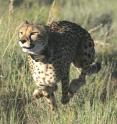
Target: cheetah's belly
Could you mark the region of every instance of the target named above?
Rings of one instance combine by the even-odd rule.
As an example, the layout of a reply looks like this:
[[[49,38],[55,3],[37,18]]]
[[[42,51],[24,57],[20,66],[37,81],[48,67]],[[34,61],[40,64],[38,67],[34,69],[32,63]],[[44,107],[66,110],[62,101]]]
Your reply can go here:
[[[52,64],[45,64],[41,62],[34,62],[33,69],[31,72],[32,72],[32,76],[35,82],[38,87],[45,86],[51,86],[55,85],[56,81],[57,81],[55,71],[55,69]]]

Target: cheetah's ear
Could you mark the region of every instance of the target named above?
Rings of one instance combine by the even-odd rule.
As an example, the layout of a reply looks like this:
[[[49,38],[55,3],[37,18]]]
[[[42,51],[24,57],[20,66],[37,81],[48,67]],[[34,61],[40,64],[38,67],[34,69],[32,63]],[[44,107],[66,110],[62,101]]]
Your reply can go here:
[[[26,19],[24,23],[26,24],[30,24],[29,23]]]

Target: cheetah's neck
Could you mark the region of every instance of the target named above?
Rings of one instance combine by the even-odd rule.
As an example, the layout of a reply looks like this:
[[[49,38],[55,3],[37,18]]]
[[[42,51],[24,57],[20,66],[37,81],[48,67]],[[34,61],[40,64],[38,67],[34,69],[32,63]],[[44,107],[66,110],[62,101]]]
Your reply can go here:
[[[39,55],[34,55],[30,54],[30,57],[37,62],[39,61],[42,62],[48,62],[51,57],[51,53],[49,49],[48,48],[47,46],[45,49],[41,51]]]

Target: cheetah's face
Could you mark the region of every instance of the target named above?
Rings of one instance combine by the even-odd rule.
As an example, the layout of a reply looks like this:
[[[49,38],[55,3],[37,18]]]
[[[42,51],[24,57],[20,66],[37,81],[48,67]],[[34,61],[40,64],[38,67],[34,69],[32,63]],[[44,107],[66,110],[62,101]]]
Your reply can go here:
[[[28,22],[24,22],[26,23],[22,24],[22,26],[20,27],[18,35],[19,35],[19,44],[24,52],[26,52],[30,54],[39,55],[40,53],[45,47],[48,43],[48,38],[47,31],[45,27],[41,25],[29,24]]]

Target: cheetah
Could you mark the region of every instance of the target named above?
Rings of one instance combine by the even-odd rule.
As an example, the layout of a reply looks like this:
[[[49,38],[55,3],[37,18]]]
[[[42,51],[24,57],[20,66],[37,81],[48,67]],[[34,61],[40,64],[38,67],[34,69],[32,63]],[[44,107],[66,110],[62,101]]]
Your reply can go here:
[[[57,82],[61,81],[62,91],[62,95],[61,100],[62,104],[65,104],[69,102],[70,98],[74,95],[81,85],[85,84],[85,76],[93,73],[97,73],[100,69],[102,65],[98,62],[95,62],[95,53],[94,44],[93,40],[88,32],[80,26],[74,23],[67,21],[62,21],[52,22],[52,23],[48,25],[44,25],[40,24],[30,23],[26,21],[26,22],[21,25],[18,35],[19,35],[19,44],[22,49],[22,51],[28,53],[28,56],[29,68],[31,72],[33,78],[37,87],[38,88],[34,90],[33,95],[34,98],[42,97],[46,98],[50,105],[52,110],[53,110],[57,109],[57,105],[55,97],[55,92],[57,89]],[[80,76],[76,79],[75,79],[70,82],[69,75],[71,62],[72,63],[74,64],[76,68],[81,68],[81,72]]]

